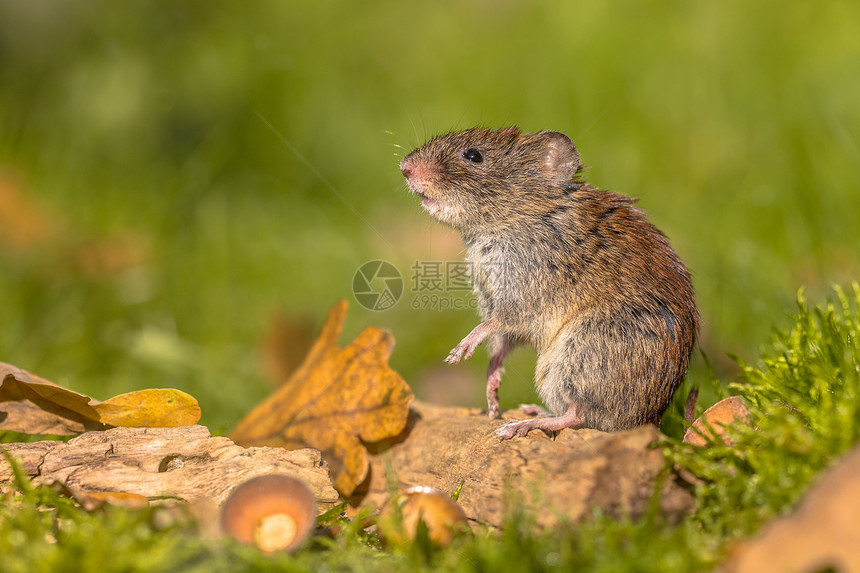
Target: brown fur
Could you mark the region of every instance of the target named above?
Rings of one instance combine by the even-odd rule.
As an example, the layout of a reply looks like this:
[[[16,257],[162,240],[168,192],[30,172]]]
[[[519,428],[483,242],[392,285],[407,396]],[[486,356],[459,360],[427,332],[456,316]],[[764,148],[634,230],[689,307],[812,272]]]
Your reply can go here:
[[[490,351],[501,360],[509,348],[522,343],[532,344],[538,352],[536,382],[539,395],[551,412],[559,417],[575,404],[582,425],[611,432],[651,422],[658,424],[673,395],[685,377],[699,322],[689,273],[664,236],[629,197],[593,188],[576,177],[581,168],[575,146],[560,132],[521,134],[516,126],[501,130],[473,129],[437,137],[405,157],[401,165],[412,189],[423,197],[427,212],[460,231],[474,272],[474,287],[485,323],[491,320]],[[463,155],[468,150],[478,150],[483,161],[476,163]]]

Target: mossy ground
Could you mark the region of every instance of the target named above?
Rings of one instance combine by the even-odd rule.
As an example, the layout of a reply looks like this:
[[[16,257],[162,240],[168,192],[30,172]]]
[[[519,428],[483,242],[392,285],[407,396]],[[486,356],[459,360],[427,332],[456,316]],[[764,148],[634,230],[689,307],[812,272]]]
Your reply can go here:
[[[560,129],[574,138],[592,184],[636,197],[693,272],[703,323],[700,345],[721,379],[738,373],[729,351],[750,360],[801,284],[815,297],[860,275],[859,193],[860,74],[859,3],[846,0],[822,3],[732,0],[715,4],[621,1],[584,5],[543,1],[490,6],[485,3],[322,2],[301,4],[264,0],[248,6],[222,1],[157,2],[89,0],[39,9],[28,1],[0,2],[0,317],[0,359],[100,399],[133,389],[174,385],[198,398],[211,428],[230,428],[272,389],[258,352],[275,308],[317,327],[339,298],[351,299],[344,341],[371,324],[391,329],[398,343],[390,362],[422,398],[441,385],[437,372],[451,347],[475,326],[475,309],[421,308],[431,295],[449,303],[466,293],[412,291],[415,262],[461,262],[462,248],[456,234],[431,220],[407,191],[398,167],[399,156],[434,134],[478,124],[496,127],[517,122],[524,130]],[[352,277],[364,262],[377,259],[391,261],[404,277],[405,291],[398,305],[383,313],[365,310],[352,298]],[[532,387],[535,354],[523,349],[512,355],[501,396],[505,408],[538,400]],[[461,380],[434,395],[453,404],[483,406],[483,388]],[[481,353],[446,374],[481,380],[487,357]],[[44,218],[4,201],[8,180]],[[697,355],[691,368],[695,382],[710,374]]]
[[[688,571],[709,569],[723,558],[733,542],[751,535],[769,520],[792,509],[816,477],[859,440],[860,425],[860,284],[847,293],[838,288],[832,302],[810,307],[801,295],[791,328],[777,332],[756,363],[743,366],[744,378],[730,385],[730,392],[744,396],[752,407],[751,426],[733,425],[731,447],[718,442],[706,448],[689,446],[670,436],[661,446],[669,461],[687,468],[704,481],[695,488],[697,511],[677,524],[666,523],[655,508],[640,519],[619,519],[597,514],[579,525],[562,525],[549,531],[538,527],[525,510],[512,501],[505,528],[463,536],[446,548],[435,547],[425,538],[386,547],[360,527],[361,519],[339,521],[343,529],[334,539],[314,538],[310,546],[295,555],[267,555],[227,540],[202,537],[192,521],[160,516],[165,510],[157,508],[134,512],[111,507],[89,514],[46,488],[25,487],[23,496],[6,498],[0,506],[0,570],[4,571],[312,571],[335,570],[362,571],[568,571],[576,567],[591,571]]]

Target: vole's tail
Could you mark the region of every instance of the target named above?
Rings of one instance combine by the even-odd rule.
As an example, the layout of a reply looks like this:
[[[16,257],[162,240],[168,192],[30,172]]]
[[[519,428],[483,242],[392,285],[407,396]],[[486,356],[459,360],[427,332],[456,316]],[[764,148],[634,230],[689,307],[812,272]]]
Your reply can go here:
[[[684,418],[690,425],[694,422],[696,418],[695,414],[699,391],[698,385],[691,388],[686,401],[684,409]]]

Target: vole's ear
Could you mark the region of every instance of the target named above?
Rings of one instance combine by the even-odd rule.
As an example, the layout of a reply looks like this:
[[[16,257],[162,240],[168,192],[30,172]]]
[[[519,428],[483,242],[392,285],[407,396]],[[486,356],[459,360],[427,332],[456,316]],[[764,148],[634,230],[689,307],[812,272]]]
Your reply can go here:
[[[564,133],[553,131],[545,131],[537,134],[543,143],[545,168],[556,178],[565,183],[571,180],[580,168],[579,155],[571,139]]]

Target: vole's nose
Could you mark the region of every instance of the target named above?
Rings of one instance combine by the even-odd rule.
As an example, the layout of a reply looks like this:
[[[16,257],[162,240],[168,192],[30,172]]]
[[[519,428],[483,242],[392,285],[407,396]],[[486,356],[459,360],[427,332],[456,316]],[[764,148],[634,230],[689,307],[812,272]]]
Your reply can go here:
[[[412,175],[413,174],[413,170],[411,166],[407,165],[401,164],[401,171],[405,178],[409,179]]]

